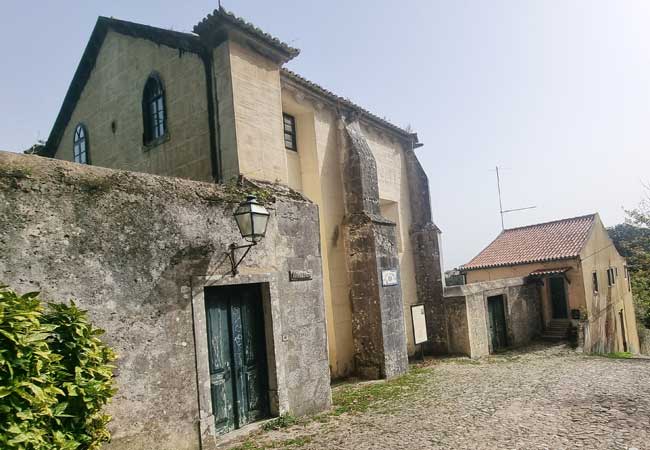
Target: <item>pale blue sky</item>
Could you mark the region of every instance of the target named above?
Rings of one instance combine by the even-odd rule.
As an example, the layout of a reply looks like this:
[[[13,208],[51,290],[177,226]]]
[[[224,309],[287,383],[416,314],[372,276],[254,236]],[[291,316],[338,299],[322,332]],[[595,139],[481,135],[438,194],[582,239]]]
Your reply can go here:
[[[650,1],[548,0],[345,1],[225,0],[224,6],[303,51],[288,67],[402,126],[410,123],[426,146],[417,151],[430,180],[435,220],[443,231],[445,266],[449,268],[464,263],[491,241],[500,231],[494,165],[510,168],[502,173],[505,208],[538,205],[536,210],[511,214],[505,221],[509,227],[598,211],[608,226],[623,221],[623,207],[633,207],[640,199],[650,160]],[[4,0],[0,4],[0,46],[3,64],[0,73],[0,149],[19,151],[47,137],[98,14],[187,32],[216,5],[216,1],[141,0],[32,2]]]

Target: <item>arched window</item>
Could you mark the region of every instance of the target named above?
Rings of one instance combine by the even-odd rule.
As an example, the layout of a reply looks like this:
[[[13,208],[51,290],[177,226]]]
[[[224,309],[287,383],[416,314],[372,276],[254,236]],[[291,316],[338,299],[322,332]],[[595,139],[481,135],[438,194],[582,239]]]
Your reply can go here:
[[[78,124],[75,130],[73,141],[73,157],[75,162],[82,164],[90,164],[88,152],[88,134],[86,128],[83,124]]]
[[[156,74],[152,74],[148,79],[145,85],[142,104],[143,108],[144,134],[144,143],[149,144],[163,137],[166,132],[166,117],[164,89],[160,77]]]

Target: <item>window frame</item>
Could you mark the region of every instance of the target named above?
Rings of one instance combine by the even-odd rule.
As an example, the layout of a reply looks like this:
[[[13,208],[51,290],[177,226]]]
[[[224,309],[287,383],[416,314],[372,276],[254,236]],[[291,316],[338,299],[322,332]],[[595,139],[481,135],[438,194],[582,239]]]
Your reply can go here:
[[[75,126],[73,134],[73,162],[80,164],[90,165],[89,140],[88,129],[84,123],[80,122]],[[77,146],[83,143],[83,151],[80,150],[77,154]],[[78,140],[78,134],[80,130],[84,135]],[[82,162],[79,157],[83,154],[86,159]]]
[[[293,115],[283,112],[283,129],[284,145],[286,150],[298,152],[297,143],[297,134],[296,119]],[[286,128],[287,126],[286,121],[288,118],[290,121],[290,129],[288,132]],[[291,147],[287,147],[287,138],[289,135],[291,142]]]
[[[597,294],[599,293],[599,288],[598,275],[597,271],[593,271],[592,274],[592,288],[594,293]]]
[[[144,87],[142,95],[143,133],[143,143],[145,147],[151,147],[159,144],[167,139],[169,131],[168,128],[168,113],[165,87],[161,77],[157,72],[152,72],[147,78]]]
[[[610,267],[607,269],[608,283],[608,287],[611,287],[615,285],[616,284],[614,268]]]

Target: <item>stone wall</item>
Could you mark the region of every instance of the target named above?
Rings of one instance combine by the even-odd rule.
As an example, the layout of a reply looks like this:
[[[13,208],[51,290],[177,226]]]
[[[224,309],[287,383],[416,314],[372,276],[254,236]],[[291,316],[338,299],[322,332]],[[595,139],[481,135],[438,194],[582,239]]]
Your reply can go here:
[[[73,137],[76,126],[81,123],[86,125],[90,163],[97,166],[174,176],[202,181],[212,181],[208,108],[205,67],[199,55],[158,44],[149,40],[109,31],[104,40],[93,69],[66,128],[55,155],[59,159],[73,161]],[[145,84],[150,74],[154,71],[158,73],[164,85],[166,106],[168,139],[154,147],[144,147],[143,140],[142,98]]]
[[[508,346],[519,346],[527,344],[540,335],[542,330],[542,319],[540,289],[536,284],[527,282],[525,278],[510,278],[499,280],[446,287],[444,293],[444,299],[448,347],[449,353],[463,353],[474,358],[488,355],[493,352],[490,336],[487,301],[488,297],[503,295],[504,300]]]
[[[214,447],[215,439],[209,434],[210,410],[197,400],[210,382],[196,368],[205,362],[199,357],[207,344],[206,329],[196,322],[196,308],[201,308],[201,286],[263,282],[270,296],[265,321],[273,325],[267,338],[271,408],[276,414],[287,412],[299,415],[324,410],[331,405],[317,207],[297,193],[275,185],[257,184],[269,197],[267,204],[272,213],[266,238],[250,252],[236,277],[229,276],[230,268],[224,253],[231,242],[242,242],[231,215],[242,194],[216,185],[86,166],[38,157],[0,153],[0,240],[4,249],[0,264],[0,280],[21,292],[39,290],[48,301],[73,299],[88,311],[94,324],[106,330],[105,341],[119,353],[116,383],[119,390],[107,412],[114,417],[111,426],[113,441],[106,449],[133,450],[137,449],[184,450]],[[312,280],[290,283],[288,270],[311,270]]]
[[[352,332],[354,344],[356,374],[365,378],[388,378],[405,373],[408,369],[407,349],[400,284],[386,286],[382,285],[382,271],[393,270],[399,274],[399,264],[394,223],[380,216],[376,162],[358,123],[353,121],[342,130],[342,152],[346,218],[343,224],[348,271],[351,283],[350,296],[352,307]]]

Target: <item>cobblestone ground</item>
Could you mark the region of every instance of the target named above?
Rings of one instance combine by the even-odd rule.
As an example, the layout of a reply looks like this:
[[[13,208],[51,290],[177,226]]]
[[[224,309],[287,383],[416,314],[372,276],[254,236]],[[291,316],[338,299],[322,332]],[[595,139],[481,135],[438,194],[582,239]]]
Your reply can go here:
[[[476,363],[466,359],[439,360],[430,362],[416,394],[396,401],[390,408],[370,409],[363,413],[330,417],[323,423],[315,422],[258,436],[259,447],[249,441],[247,448],[279,448],[368,450],[379,449],[650,449],[650,359],[615,359],[577,354],[563,345],[550,347],[530,347],[527,351],[511,352]]]

